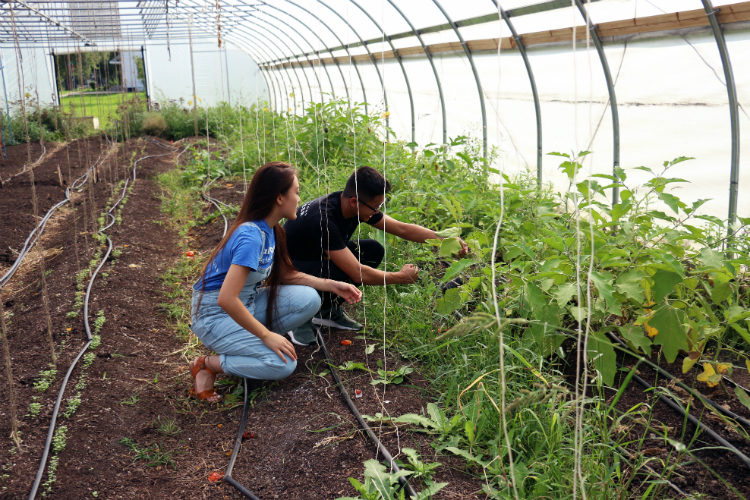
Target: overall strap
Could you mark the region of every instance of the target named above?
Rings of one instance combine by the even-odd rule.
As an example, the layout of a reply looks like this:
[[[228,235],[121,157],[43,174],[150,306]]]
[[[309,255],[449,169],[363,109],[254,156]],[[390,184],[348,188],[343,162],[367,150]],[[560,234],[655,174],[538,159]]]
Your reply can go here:
[[[251,222],[246,222],[241,225],[245,226],[249,226],[257,228],[260,232],[261,236],[261,250],[258,263],[257,271],[260,271],[263,254],[265,248],[266,236],[264,231],[255,223],[250,221]]]

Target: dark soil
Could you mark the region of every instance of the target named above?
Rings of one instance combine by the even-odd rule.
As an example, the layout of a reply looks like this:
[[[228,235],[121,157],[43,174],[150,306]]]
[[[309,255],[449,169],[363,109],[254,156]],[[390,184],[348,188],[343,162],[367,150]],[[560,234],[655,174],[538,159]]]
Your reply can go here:
[[[25,165],[35,164],[42,153],[42,147],[38,141],[27,144],[22,144],[5,147],[5,154],[0,150],[0,176],[4,182],[17,173],[23,170]],[[44,145],[47,151],[54,149],[58,144],[50,142],[45,142]]]
[[[183,257],[176,238],[160,211],[159,189],[153,177],[171,167],[173,156],[143,160],[139,165],[139,177],[122,212],[122,224],[113,226],[107,233],[122,254],[105,265],[92,290],[90,320],[103,310],[106,319],[93,363],[86,370],[81,407],[69,418],[60,416],[56,427],[67,426],[67,444],[61,454],[49,498],[139,498],[172,499],[197,495],[203,498],[241,498],[228,484],[208,482],[209,473],[225,471],[242,411],[241,404],[204,405],[189,396],[192,379],[180,351],[186,346],[170,326],[162,303],[168,302],[160,276]],[[253,405],[246,430],[254,435],[244,443],[232,475],[261,498],[329,499],[355,494],[347,478],[363,479],[363,461],[377,457],[374,447],[360,430],[329,376],[319,376],[325,365],[320,350],[299,347],[300,362],[296,373],[284,381],[256,386],[251,394]],[[94,248],[83,229],[82,196],[54,217],[43,239],[42,247],[63,249],[46,260],[53,329],[58,353],[58,375],[46,393],[34,391],[33,383],[50,361],[37,269],[23,267],[6,288],[3,300],[12,314],[9,335],[23,444],[11,455],[9,406],[0,407],[0,435],[2,439],[0,462],[9,476],[0,480],[0,498],[26,498],[36,470],[62,374],[85,342],[82,318],[67,318],[75,297],[75,272],[90,261]],[[423,413],[429,397],[428,383],[415,371],[406,385],[375,388],[363,372],[342,372],[348,392],[360,388],[365,396],[356,400],[363,414]],[[442,462],[435,479],[451,483],[436,498],[474,498],[482,481],[462,472],[463,464],[455,457],[436,457],[426,437],[405,427],[382,427],[375,430],[394,456],[404,445],[420,450],[425,460]],[[326,332],[327,343],[337,364],[358,360],[374,369],[383,352],[364,355],[365,343],[350,332]],[[166,151],[150,143],[131,141],[116,156],[123,166],[132,155],[162,154]],[[205,239],[196,231],[195,248],[210,250],[220,236],[224,222],[213,220]],[[100,212],[112,190],[104,182],[94,185],[95,202]],[[149,447],[152,460],[137,459],[137,453],[120,442],[127,437],[141,449]],[[64,398],[74,396],[83,369],[80,363],[73,373]],[[159,431],[159,425],[172,421],[180,429],[171,436]],[[237,381],[225,376],[220,392],[226,394],[235,389]],[[35,395],[42,408],[38,416],[28,414]],[[389,370],[402,365],[406,360],[388,359]],[[76,260],[74,220],[76,215],[79,234]],[[7,394],[6,380],[2,378],[0,393]],[[354,341],[349,347],[339,344],[345,338]]]
[[[39,218],[43,217],[50,208],[65,198],[65,189],[77,178],[84,174],[106,148],[108,144],[101,138],[88,138],[74,141],[64,146],[53,143],[45,144],[47,151],[40,163],[31,170],[22,173],[21,163],[11,165],[10,161],[4,163],[0,162],[0,167],[3,183],[0,193],[0,211],[3,215],[0,219],[0,274],[12,264],[32,229],[37,225],[39,219],[35,217],[31,178],[33,174],[38,207],[36,213]],[[25,163],[27,145],[8,147],[10,157],[21,157]],[[32,148],[33,162],[38,159],[41,149],[38,143],[34,143],[36,151]],[[113,160],[102,171],[103,176],[109,176],[108,170],[115,165]]]

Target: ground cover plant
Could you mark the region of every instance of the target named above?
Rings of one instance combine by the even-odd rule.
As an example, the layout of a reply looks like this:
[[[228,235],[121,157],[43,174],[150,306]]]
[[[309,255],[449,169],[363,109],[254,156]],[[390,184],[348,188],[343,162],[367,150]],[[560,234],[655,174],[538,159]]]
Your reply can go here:
[[[621,432],[621,427],[652,421],[649,404],[645,420],[639,408],[616,407],[630,380],[616,365],[624,360],[613,334],[635,353],[677,366],[678,373],[698,370],[696,390],[725,385],[722,377],[749,369],[748,229],[750,218],[739,217],[733,224],[701,214],[702,199],[686,204],[669,187],[686,181],[679,176],[684,156],[640,168],[653,176],[639,187],[628,182],[628,169],[620,169],[617,176],[583,176],[587,153],[555,153],[571,184],[565,192],[556,192],[549,186],[537,186],[532,175],[507,176],[498,171],[495,155],[483,160],[478,142],[459,136],[446,145],[426,145],[413,154],[410,148],[418,145],[394,141],[386,143],[385,115],[365,114],[363,106],[335,100],[311,105],[302,116],[272,113],[263,105],[206,111],[204,124],[225,148],[197,151],[181,175],[183,184],[197,189],[218,177],[246,179],[264,162],[283,159],[299,167],[303,201],[340,188],[356,166],[367,164],[385,171],[394,188],[384,207],[389,216],[439,230],[446,239],[419,246],[385,235],[388,270],[396,270],[406,263],[416,263],[426,271],[417,285],[366,289],[365,302],[357,311],[369,337],[415,361],[432,377],[438,406],[427,416],[401,416],[402,421],[435,435],[435,449],[464,457],[468,467],[486,478],[485,492],[496,498],[568,497],[575,481],[573,471],[579,470],[588,495],[620,497],[643,482],[626,471],[619,446],[643,447],[643,441]],[[679,447],[656,476],[671,478],[679,463],[693,460],[691,452]],[[668,435],[647,423],[639,433],[690,443],[696,436],[685,430],[681,436]],[[583,349],[589,362],[579,368],[588,387],[579,397],[571,383]],[[470,256],[455,260],[458,235],[470,245]],[[622,200],[612,208],[606,201],[606,191],[617,186]],[[650,485],[645,498],[665,494],[665,487]],[[361,237],[383,238],[382,233],[361,226]],[[735,400],[740,406],[750,402],[744,391],[737,388]],[[505,372],[500,374],[500,337],[503,341]],[[613,401],[611,388],[624,387]],[[495,317],[494,288],[500,317]],[[580,412],[585,396],[587,412]],[[498,401],[505,390],[505,405]]]

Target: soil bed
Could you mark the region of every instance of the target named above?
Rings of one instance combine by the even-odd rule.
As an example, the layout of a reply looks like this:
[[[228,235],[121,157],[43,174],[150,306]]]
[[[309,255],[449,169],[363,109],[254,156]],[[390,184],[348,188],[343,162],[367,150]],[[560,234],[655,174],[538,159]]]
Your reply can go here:
[[[233,446],[242,409],[241,404],[206,405],[188,396],[192,380],[181,352],[185,345],[168,323],[162,275],[184,256],[160,209],[159,189],[154,179],[158,173],[171,168],[174,155],[141,161],[138,179],[121,214],[122,222],[106,232],[122,255],[106,264],[94,285],[90,306],[92,323],[100,310],[106,319],[93,363],[86,369],[81,407],[69,418],[59,417],[57,427],[68,427],[66,448],[60,453],[56,479],[48,496],[54,498],[139,498],[172,499],[198,495],[204,498],[242,498],[229,484],[208,482],[210,472],[224,472]],[[284,381],[256,386],[247,430],[255,435],[243,444],[233,475],[261,498],[328,499],[355,494],[347,477],[363,478],[363,461],[376,457],[375,448],[361,431],[332,382],[332,376],[317,376],[325,367],[321,351],[311,347],[298,349],[300,360],[297,371]],[[46,237],[43,247],[64,249],[47,260],[53,327],[58,348],[58,375],[45,394],[34,391],[32,384],[50,360],[36,271],[21,272],[12,280],[14,295],[4,297],[13,315],[10,336],[20,416],[23,445],[18,453],[10,455],[8,408],[0,409],[0,433],[3,437],[2,464],[8,466],[9,476],[1,485],[0,498],[26,498],[35,473],[62,373],[83,344],[82,318],[66,318],[74,300],[76,264],[72,210],[67,208]],[[429,386],[415,370],[406,386],[373,387],[364,372],[341,372],[349,391],[359,387],[365,395],[356,401],[363,414],[423,413]],[[434,479],[451,483],[435,498],[473,498],[482,481],[464,473],[461,461],[454,457],[435,457],[428,438],[402,425],[397,429],[385,426],[375,429],[394,456],[404,445],[420,450],[425,460],[443,462]],[[374,370],[382,352],[364,356],[365,343],[351,332],[325,332],[335,363],[364,362]],[[132,142],[117,157],[128,160],[135,149],[140,156],[167,152],[153,144]],[[224,226],[220,218],[209,223],[211,241],[198,237],[194,247],[212,249]],[[86,253],[83,234],[78,240],[80,265],[86,266],[94,249],[91,243]],[[100,212],[110,193],[102,182],[95,188],[97,208]],[[75,369],[64,398],[70,398],[81,375],[82,367]],[[121,443],[124,437],[153,458],[147,460],[137,459],[137,452]],[[41,410],[38,416],[28,415],[33,396],[40,396]],[[236,388],[237,381],[227,376],[220,392],[227,394]],[[167,435],[158,428],[168,422],[175,423],[174,433]],[[388,369],[396,369],[404,360],[388,359]],[[345,337],[354,343],[344,348],[340,343]],[[81,207],[79,198],[72,207]]]

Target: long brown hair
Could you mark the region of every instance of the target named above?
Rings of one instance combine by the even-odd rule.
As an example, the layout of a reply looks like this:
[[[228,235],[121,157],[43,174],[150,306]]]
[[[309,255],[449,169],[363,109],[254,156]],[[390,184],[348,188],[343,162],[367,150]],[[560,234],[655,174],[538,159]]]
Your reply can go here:
[[[259,168],[254,175],[249,186],[237,217],[203,266],[201,277],[201,291],[205,290],[206,271],[211,262],[218,256],[238,227],[243,223],[263,219],[271,213],[276,205],[278,196],[286,194],[293,185],[297,170],[287,163],[278,161],[274,161],[266,164]],[[265,286],[269,287],[269,294],[266,313],[267,323],[269,327],[273,325],[272,315],[276,305],[277,295],[281,277],[294,270],[286,245],[286,238],[284,229],[277,223],[273,228],[276,244],[274,252],[274,260],[271,272],[265,281]]]

